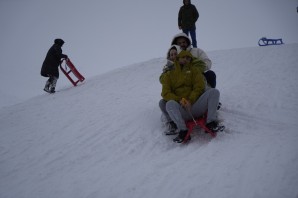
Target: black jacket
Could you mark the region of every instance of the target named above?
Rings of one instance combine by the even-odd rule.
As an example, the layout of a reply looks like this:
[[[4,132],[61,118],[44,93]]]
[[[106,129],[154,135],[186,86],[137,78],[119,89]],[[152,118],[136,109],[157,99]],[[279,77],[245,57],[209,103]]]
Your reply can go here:
[[[185,5],[181,6],[181,7],[178,14],[178,24],[179,28],[181,25],[182,29],[188,29],[195,28],[195,23],[199,17],[199,14],[196,8],[193,4],[188,4],[190,5]]]
[[[63,58],[67,58],[67,55],[62,54],[62,52],[61,45],[57,44],[54,44],[49,50],[44,61],[42,65],[41,71],[41,75],[45,77],[54,76],[58,78],[59,78],[59,70],[58,68],[61,62],[62,57]]]

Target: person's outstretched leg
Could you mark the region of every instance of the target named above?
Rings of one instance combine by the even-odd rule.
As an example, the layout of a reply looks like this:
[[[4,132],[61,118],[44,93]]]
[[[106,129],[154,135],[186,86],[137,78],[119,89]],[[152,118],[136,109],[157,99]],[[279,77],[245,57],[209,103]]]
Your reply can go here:
[[[190,117],[186,110],[177,102],[173,100],[169,100],[166,105],[166,109],[171,119],[173,120],[177,127],[179,132],[179,135],[175,138],[172,140],[177,143],[182,143],[188,131],[187,126],[186,128],[185,120],[190,119]]]
[[[209,123],[217,120],[217,109],[219,101],[220,94],[218,90],[214,88],[210,88],[202,94],[199,98],[192,106],[191,111],[194,117],[197,118],[202,116],[206,111],[207,113],[207,119],[206,123]]]

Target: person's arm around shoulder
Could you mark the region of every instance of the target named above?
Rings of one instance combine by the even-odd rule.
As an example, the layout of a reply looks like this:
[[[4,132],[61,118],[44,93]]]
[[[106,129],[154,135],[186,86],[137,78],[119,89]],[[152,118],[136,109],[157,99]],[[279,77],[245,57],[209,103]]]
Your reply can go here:
[[[194,67],[198,68],[200,73],[202,73],[206,71],[206,63],[200,59],[199,58],[195,58],[194,56],[192,63]]]
[[[196,57],[200,59],[204,62],[205,62],[206,66],[206,70],[207,70],[211,69],[212,63],[212,62],[207,55],[206,52],[199,48],[192,48],[191,51],[192,54]]]
[[[162,81],[164,77],[167,72],[173,70],[174,68],[174,63],[172,61],[168,60],[167,61],[167,62],[165,66],[163,67],[163,71],[159,78],[160,83],[162,84]]]

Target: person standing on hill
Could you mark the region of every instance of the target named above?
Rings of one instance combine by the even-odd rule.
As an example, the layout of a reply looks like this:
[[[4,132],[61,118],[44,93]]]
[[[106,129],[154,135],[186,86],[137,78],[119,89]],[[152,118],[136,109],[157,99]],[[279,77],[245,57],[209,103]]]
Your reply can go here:
[[[65,42],[61,39],[55,39],[54,42],[53,46],[50,48],[42,65],[41,72],[41,76],[45,77],[49,77],[45,85],[44,90],[45,91],[49,93],[55,93],[55,89],[57,81],[59,77],[59,67],[62,58],[67,59],[68,57],[67,55],[63,54],[62,53],[62,49],[61,49],[64,43]]]
[[[190,34],[192,41],[192,46],[195,48],[197,48],[196,34],[196,28],[195,24],[199,17],[199,14],[196,8],[192,3],[191,5],[191,0],[183,0],[183,6],[181,6],[178,15],[178,25],[179,29],[183,31],[186,35],[189,35]]]

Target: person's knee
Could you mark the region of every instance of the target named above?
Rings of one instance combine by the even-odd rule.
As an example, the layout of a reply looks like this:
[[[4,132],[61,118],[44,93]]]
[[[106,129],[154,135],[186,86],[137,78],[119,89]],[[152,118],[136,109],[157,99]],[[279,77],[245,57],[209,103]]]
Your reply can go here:
[[[166,102],[166,109],[167,111],[172,108],[178,105],[179,105],[176,101],[172,100],[170,100]]]
[[[159,105],[160,109],[163,109],[161,110],[165,109],[165,108],[167,101],[163,99],[162,98],[159,102]]]
[[[219,98],[220,97],[220,93],[218,89],[214,88],[211,88],[210,91],[211,93],[209,94],[213,97]]]

